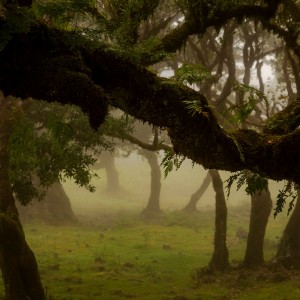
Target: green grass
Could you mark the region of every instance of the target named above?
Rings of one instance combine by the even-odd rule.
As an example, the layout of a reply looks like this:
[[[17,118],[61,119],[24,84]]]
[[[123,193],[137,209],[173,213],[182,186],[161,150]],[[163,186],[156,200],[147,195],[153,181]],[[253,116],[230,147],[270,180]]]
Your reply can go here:
[[[103,300],[124,299],[155,300],[180,299],[241,299],[245,300],[258,299],[299,299],[300,295],[299,289],[300,285],[297,280],[289,280],[281,282],[263,281],[253,281],[249,275],[241,280],[228,275],[219,275],[211,281],[204,278],[204,282],[195,282],[196,269],[207,265],[211,257],[213,236],[213,211],[206,211],[190,215],[180,212],[167,213],[162,215],[159,221],[151,222],[142,220],[139,215],[131,212],[125,213],[109,220],[107,215],[104,223],[100,221],[96,224],[57,227],[35,222],[25,225],[25,230],[28,242],[36,254],[43,282],[48,294],[56,300],[69,299],[99,299]],[[230,212],[228,230],[228,241],[231,260],[238,261],[242,259],[245,247],[245,241],[235,239],[236,228],[246,223],[248,217],[244,207],[239,210],[235,209]],[[279,234],[277,221],[270,222],[268,242],[266,246],[266,257],[271,258],[274,253],[276,240],[271,237]]]
[[[189,198],[190,194],[198,188],[201,177],[197,176],[198,169],[190,169],[185,165],[177,172],[172,173],[163,184],[161,203],[164,211],[159,220],[150,222],[141,219],[140,212],[145,206],[148,194],[146,189],[149,185],[149,169],[140,166],[141,161],[120,160],[118,166],[121,184],[125,187],[122,192],[112,195],[104,193],[105,183],[103,170],[99,171],[100,179],[95,182],[98,193],[91,194],[67,182],[65,188],[71,199],[73,208],[80,221],[79,225],[55,227],[38,222],[27,223],[24,227],[28,243],[36,255],[43,283],[51,300],[117,300],[126,299],[149,300],[191,300],[230,299],[253,300],[261,299],[274,300],[300,299],[300,284],[297,276],[289,280],[276,280],[276,274],[265,275],[266,271],[244,274],[240,271],[232,271],[227,274],[218,274],[214,277],[204,275],[200,278],[196,277],[198,268],[207,266],[212,253],[214,229],[214,195],[210,189],[199,205],[200,212],[190,215],[177,210],[181,209]],[[243,259],[246,244],[246,240],[238,240],[235,235],[238,228],[248,229],[249,217],[249,199],[240,193],[232,192],[233,198],[229,200],[228,235],[227,239],[231,262],[234,266]],[[265,256],[268,261],[274,256],[279,238],[287,221],[286,215],[281,214],[275,220],[271,217],[268,225],[266,239]],[[0,286],[0,293],[3,292],[3,286]]]

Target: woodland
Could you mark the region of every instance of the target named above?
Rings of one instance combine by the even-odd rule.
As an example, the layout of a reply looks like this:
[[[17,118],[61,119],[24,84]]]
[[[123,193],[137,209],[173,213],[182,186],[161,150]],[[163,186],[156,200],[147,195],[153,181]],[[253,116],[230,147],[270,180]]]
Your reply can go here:
[[[181,165],[184,159],[189,159],[208,170],[207,177],[183,210],[192,212],[204,191],[211,181],[215,192],[215,217],[214,250],[207,269],[211,272],[226,272],[230,267],[226,240],[227,228],[226,185],[229,193],[234,182],[251,197],[250,221],[245,256],[239,268],[254,269],[264,265],[264,234],[273,208],[267,180],[283,181],[284,185],[276,197],[274,215],[279,215],[286,206],[290,217],[277,249],[276,264],[288,269],[300,269],[299,193],[300,107],[299,97],[300,89],[299,65],[300,53],[300,2],[295,0],[253,0],[247,1],[225,0],[76,0],[64,1],[0,0],[0,166],[0,267],[4,283],[6,300],[40,300],[47,299],[34,254],[27,243],[15,202],[26,205],[36,198],[46,202],[46,191],[68,178],[72,178],[76,184],[92,191],[93,167],[106,168],[108,177],[114,172],[113,162],[108,158],[103,159],[110,167],[96,160],[102,151],[113,151],[119,147],[138,147],[148,162],[152,171],[151,194],[143,214],[150,218],[160,213],[159,195],[161,175],[156,153],[162,150],[166,153],[161,164],[166,175]],[[218,170],[233,172],[224,184]],[[76,219],[69,207],[64,218]],[[122,146],[115,144],[116,139],[123,142]]]

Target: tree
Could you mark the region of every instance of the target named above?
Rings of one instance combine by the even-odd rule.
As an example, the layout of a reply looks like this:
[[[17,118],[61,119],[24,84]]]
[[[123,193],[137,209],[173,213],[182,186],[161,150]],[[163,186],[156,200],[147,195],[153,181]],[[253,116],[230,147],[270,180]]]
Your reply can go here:
[[[226,243],[227,234],[227,209],[222,180],[218,171],[216,170],[210,170],[209,172],[212,178],[212,182],[214,189],[216,193],[216,199],[215,228],[214,247],[214,251],[211,259],[208,267],[212,270],[217,270],[222,271],[227,270],[229,266],[228,251]]]
[[[1,183],[3,191],[0,198],[1,214],[1,234],[0,265],[5,286],[5,298],[10,299],[45,299],[44,291],[40,280],[36,261],[34,255],[26,242],[24,234],[18,215],[15,203],[14,194],[22,204],[27,204],[35,197],[42,199],[45,191],[40,187],[52,187],[65,177],[74,178],[76,183],[87,188],[92,191],[94,187],[89,183],[92,176],[89,166],[94,162],[93,157],[84,153],[94,143],[90,136],[88,144],[83,138],[77,139],[81,133],[71,128],[79,121],[84,128],[84,120],[88,127],[87,118],[78,120],[78,110],[69,108],[70,112],[65,124],[63,118],[57,111],[53,113],[55,105],[50,106],[43,103],[37,103],[30,101],[25,104],[13,98],[5,98],[1,93],[1,151],[0,160],[2,168]],[[93,140],[98,146],[107,144],[98,138]],[[70,212],[69,206],[67,212],[69,218],[75,217]],[[33,120],[31,116],[36,116],[35,123]],[[25,112],[30,106],[30,111]],[[35,115],[37,109],[39,113]],[[64,192],[60,190],[60,195]],[[54,202],[52,202],[52,210]]]
[[[299,191],[297,191],[298,195],[296,202],[297,201],[292,214],[284,231],[280,241],[276,255],[276,259],[285,266],[289,268],[293,268],[300,269],[300,263],[299,265],[300,260],[299,251],[300,243],[299,222],[300,206],[299,195]]]
[[[298,3],[292,0],[232,1],[175,1],[177,23],[174,27],[174,19],[169,18],[168,33],[163,34],[156,39],[139,40],[139,31],[151,16],[156,14],[161,6],[170,1],[102,1],[99,6],[92,6],[93,2],[69,1],[65,4],[60,2],[40,5],[36,3],[35,9],[31,9],[32,4],[30,0],[1,1],[0,28],[1,49],[0,56],[0,88],[6,95],[10,94],[24,99],[32,97],[50,102],[56,101],[64,104],[71,103],[77,105],[88,115],[91,126],[96,129],[103,123],[108,111],[108,106],[112,105],[141,120],[162,128],[167,128],[174,147],[174,154],[180,154],[187,157],[209,169],[218,169],[231,171],[248,170],[276,180],[286,179],[298,183],[300,159],[298,154],[300,149],[299,112],[299,101],[291,102],[280,112],[272,116],[266,115],[267,121],[261,125],[262,133],[243,128],[229,130],[220,125],[212,108],[205,97],[198,92],[177,82],[161,78],[147,67],[164,59],[168,53],[175,52],[183,46],[189,37],[196,34],[201,35],[213,27],[218,30],[230,27],[230,22],[233,18],[239,23],[243,23],[245,19],[251,19],[261,24],[265,30],[271,31],[280,37],[298,61],[300,56],[298,21],[300,13]],[[51,10],[51,5],[60,8],[59,13],[65,17],[58,21],[55,17],[56,9]],[[85,18],[87,26],[78,26],[76,20]],[[14,299],[25,299],[24,293]],[[91,24],[96,26],[96,30],[90,30]],[[44,299],[41,294],[35,299]],[[4,275],[6,265],[2,265]],[[9,192],[9,183],[5,187]]]
[[[1,194],[0,198],[1,216],[1,231],[0,238],[1,242],[0,253],[0,265],[5,287],[5,299],[11,300],[40,299],[45,299],[44,290],[42,286],[35,257],[33,253],[26,242],[22,226],[19,220],[10,180],[9,172],[9,142],[15,123],[20,117],[20,111],[16,107],[12,105],[11,100],[5,99],[2,95],[1,100],[1,144],[0,159],[1,163],[0,178]]]
[[[72,209],[70,200],[65,192],[63,187],[60,182],[56,182],[47,189],[45,196],[41,201],[34,199],[26,206],[22,205],[18,202],[16,203],[17,207],[22,223],[34,219],[41,219],[47,222],[54,224],[70,224],[78,222],[78,220],[75,215]]]
[[[95,169],[99,169],[104,168],[106,173],[106,180],[107,184],[106,185],[106,191],[110,193],[115,193],[119,191],[120,191],[119,175],[117,170],[115,166],[115,162],[114,153],[110,152],[111,151],[106,151],[101,154],[94,166]]]
[[[189,212],[193,212],[197,210],[196,207],[197,204],[200,199],[205,192],[207,188],[211,182],[211,177],[209,172],[207,172],[207,174],[204,179],[201,185],[198,190],[194,193],[192,195],[189,202],[188,203],[183,209],[185,211]]]
[[[75,33],[60,31],[29,22],[26,35],[20,35],[16,30],[11,33],[8,41],[1,53],[1,78],[0,87],[5,92],[25,98],[30,95],[37,98],[64,103],[74,103],[88,113],[93,127],[97,127],[105,117],[108,103],[112,103],[138,118],[158,126],[169,128],[169,133],[176,151],[209,168],[225,169],[231,171],[246,169],[261,172],[276,180],[285,178],[297,181],[297,145],[298,131],[293,129],[297,127],[298,119],[288,124],[287,129],[281,126],[297,110],[298,102],[284,110],[280,115],[280,120],[273,118],[269,121],[264,134],[259,134],[253,131],[240,129],[230,133],[219,126],[205,98],[189,88],[172,84],[140,66],[148,60],[140,58],[138,64],[108,48],[104,44],[90,48],[88,41]],[[198,26],[200,16],[194,13],[201,11],[201,7],[195,7],[191,22],[186,22],[163,38],[159,47],[167,51],[172,51],[180,47],[188,35],[204,32],[209,25],[221,26],[234,17],[241,19],[245,17],[254,18],[262,22],[266,28],[271,28],[283,37],[287,43],[297,54],[298,50],[295,38],[275,24],[268,22],[270,18],[276,15],[279,4],[291,9],[281,1],[274,1],[261,5],[247,5],[243,3],[236,6],[216,4],[213,15]],[[191,116],[184,101],[197,101],[200,113]],[[283,155],[287,150],[291,154],[287,157]],[[282,131],[280,138],[273,135]],[[77,45],[71,45],[74,39],[78,41]],[[209,149],[216,149],[212,156]],[[122,93],[122,102],[117,100]],[[167,116],[176,116],[176,123],[173,118]],[[68,64],[71,60],[77,64]],[[185,12],[190,12],[188,6]],[[9,19],[1,21],[7,23]],[[58,53],[55,57],[51,53]],[[27,68],[29,63],[32,68]],[[17,56],[19,60],[13,60]]]
[[[265,232],[270,213],[272,209],[272,202],[268,188],[262,189],[251,194],[251,209],[249,230],[247,240],[247,245],[243,263],[243,267],[252,268],[260,266],[264,264],[264,260],[263,249]]]
[[[135,144],[139,145],[142,149],[138,152],[144,157],[145,157],[150,167],[151,175],[150,194],[145,208],[141,213],[147,217],[152,217],[157,215],[160,211],[160,203],[161,181],[161,172],[156,151],[151,151],[147,150],[147,146],[157,147],[160,142],[159,137],[158,128],[153,129],[149,126],[135,122],[135,130],[132,136],[126,136],[125,138]],[[153,138],[153,141],[151,142],[150,138]],[[158,150],[157,148],[153,150]]]

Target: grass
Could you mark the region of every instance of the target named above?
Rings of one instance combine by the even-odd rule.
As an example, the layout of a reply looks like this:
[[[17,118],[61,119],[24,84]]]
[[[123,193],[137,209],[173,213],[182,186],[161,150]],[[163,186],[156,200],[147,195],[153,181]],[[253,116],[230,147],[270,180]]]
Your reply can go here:
[[[55,300],[81,300],[91,299],[112,300],[116,299],[163,300],[172,299],[176,300],[193,299],[245,299],[300,299],[300,285],[298,280],[285,280],[278,282],[271,280],[254,280],[254,275],[250,273],[242,276],[240,271],[234,271],[230,274],[221,274],[207,280],[205,275],[196,280],[197,268],[207,266],[211,256],[213,236],[213,211],[206,211],[190,215],[182,212],[164,213],[159,220],[152,222],[142,220],[139,215],[129,212],[118,215],[118,219],[112,217],[109,223],[107,215],[104,223],[70,226],[55,227],[38,222],[29,223],[25,225],[27,239],[37,258],[43,282],[48,294]],[[236,228],[246,224],[247,216],[244,207],[232,210],[229,217],[228,236],[228,241],[231,257],[234,262],[242,260],[245,247],[245,240],[236,240],[235,235]],[[270,258],[274,255],[276,240],[271,237],[279,234],[276,222],[271,222],[268,230],[271,234],[266,245],[266,257]],[[285,291],[289,291],[288,297]]]
[[[245,273],[240,270],[233,270],[225,274],[210,275],[199,271],[199,267],[205,267],[209,261],[213,250],[214,219],[213,200],[203,201],[199,204],[200,211],[191,215],[180,211],[191,193],[198,188],[194,169],[190,171],[185,165],[182,172],[191,172],[194,179],[183,181],[177,173],[163,182],[162,207],[165,211],[158,220],[150,222],[142,219],[140,213],[145,205],[147,194],[144,187],[150,185],[145,169],[138,166],[140,162],[121,160],[118,166],[122,185],[127,187],[122,192],[111,195],[103,193],[90,194],[83,190],[77,189],[68,181],[64,187],[72,200],[73,209],[80,220],[79,224],[72,226],[52,226],[36,221],[24,225],[28,243],[36,255],[43,283],[51,300],[117,300],[126,299],[149,300],[210,300],[215,299],[267,300],[300,299],[300,287],[298,274],[288,274],[291,279],[282,278],[281,270],[269,274],[265,269],[254,272]],[[232,264],[237,265],[243,258],[247,241],[236,239],[236,229],[241,228],[247,230],[249,218],[249,203],[238,194],[234,195],[240,199],[229,202],[228,233],[228,247]],[[279,238],[287,220],[286,215],[279,215],[274,221],[271,217],[267,230],[265,249],[265,256],[268,261],[274,256]],[[95,182],[98,191],[104,190],[105,180],[99,180]],[[214,196],[208,190],[204,199],[210,199]],[[126,176],[129,168],[135,176]],[[3,292],[3,286],[0,286],[0,293]],[[105,177],[101,170],[100,177]]]

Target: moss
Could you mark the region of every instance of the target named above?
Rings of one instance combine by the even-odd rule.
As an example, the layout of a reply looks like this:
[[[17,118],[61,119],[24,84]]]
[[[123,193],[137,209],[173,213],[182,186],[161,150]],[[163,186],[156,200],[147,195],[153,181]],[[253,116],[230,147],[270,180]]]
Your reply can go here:
[[[265,133],[281,135],[286,134],[296,129],[300,124],[300,103],[299,99],[295,101],[290,105],[280,112],[275,115],[271,118],[267,120],[264,130]]]

